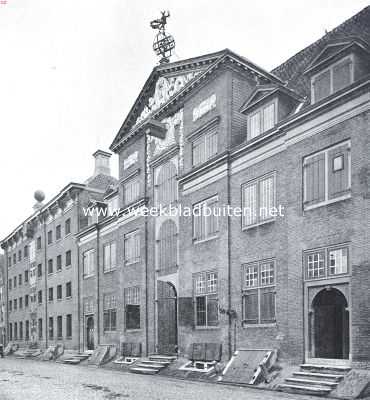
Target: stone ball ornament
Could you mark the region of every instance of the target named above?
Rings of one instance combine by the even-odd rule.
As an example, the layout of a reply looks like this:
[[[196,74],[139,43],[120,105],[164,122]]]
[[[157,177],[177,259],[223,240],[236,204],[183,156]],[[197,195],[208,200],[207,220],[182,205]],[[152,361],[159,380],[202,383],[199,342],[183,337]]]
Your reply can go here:
[[[36,190],[34,193],[34,197],[36,201],[41,202],[45,199],[45,193],[41,190]]]

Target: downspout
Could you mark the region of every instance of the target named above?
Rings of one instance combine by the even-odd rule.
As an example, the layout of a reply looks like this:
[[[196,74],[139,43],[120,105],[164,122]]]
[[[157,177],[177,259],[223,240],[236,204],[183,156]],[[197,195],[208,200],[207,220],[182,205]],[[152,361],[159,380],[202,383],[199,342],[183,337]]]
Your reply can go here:
[[[9,341],[9,314],[8,305],[9,301],[8,296],[9,296],[8,291],[8,271],[9,267],[8,260],[9,256],[8,252],[8,248],[7,246],[5,253],[6,260],[5,265],[5,276],[6,280],[4,285],[6,289],[5,292],[5,297],[6,301],[5,310],[5,337],[4,336],[5,341],[4,345],[4,349],[5,351],[5,346]]]
[[[44,272],[45,270],[44,279],[44,283],[45,293],[44,297],[45,307],[45,330],[46,334],[45,339],[45,345],[47,349],[48,347],[48,328],[49,330],[48,321],[48,309],[47,302],[48,304],[48,300],[47,273],[47,267],[48,269],[47,260],[47,246],[46,229],[46,225],[45,221],[43,221],[44,241],[44,265],[45,263]]]
[[[80,306],[81,308],[80,289],[80,257],[79,244],[79,240],[77,237],[75,240],[77,255],[77,309],[78,331],[78,351],[81,352],[81,313]],[[77,195],[76,215],[77,221],[77,233],[81,232],[80,231],[80,220],[79,216],[80,204],[80,197],[78,192]],[[72,324],[72,328],[73,330],[73,326]]]
[[[145,223],[144,225],[145,229],[145,351],[147,356],[149,352],[149,342],[148,344],[149,337],[148,320],[149,322],[148,313],[149,312],[148,307],[149,303],[148,298],[148,286],[149,282],[148,271],[148,253],[149,255],[148,248],[148,215],[144,215]],[[147,157],[145,157],[144,180],[144,198],[147,199]],[[145,134],[144,139],[145,155],[147,151],[147,135]]]
[[[97,222],[96,225],[96,297],[97,295],[96,302],[97,307],[96,316],[96,323],[97,341],[97,345],[101,344],[100,343],[100,267],[99,263],[100,255],[100,235],[99,222]]]

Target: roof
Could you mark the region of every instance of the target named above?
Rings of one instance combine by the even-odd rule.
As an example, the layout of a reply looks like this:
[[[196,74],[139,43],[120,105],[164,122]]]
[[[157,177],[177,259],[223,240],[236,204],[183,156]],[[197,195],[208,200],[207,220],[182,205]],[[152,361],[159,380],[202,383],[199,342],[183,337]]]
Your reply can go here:
[[[338,26],[313,43],[296,54],[278,67],[274,68],[271,72],[287,82],[288,87],[296,91],[304,96],[310,96],[310,83],[307,77],[303,75],[304,72],[312,62],[323,50],[328,44],[334,40],[344,40],[354,36],[358,37],[368,43],[370,43],[370,5]]]

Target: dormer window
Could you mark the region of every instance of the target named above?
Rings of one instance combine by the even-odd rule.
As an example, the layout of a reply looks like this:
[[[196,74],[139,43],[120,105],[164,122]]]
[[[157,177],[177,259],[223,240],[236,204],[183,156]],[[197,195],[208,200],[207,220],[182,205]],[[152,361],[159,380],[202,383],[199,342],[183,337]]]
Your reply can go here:
[[[249,140],[254,138],[274,127],[276,120],[276,101],[272,101],[259,108],[250,114],[248,120],[249,134],[248,136]]]
[[[354,78],[353,57],[348,56],[333,64],[324,70],[319,72],[311,78],[311,91],[312,103],[317,102],[342,89],[354,82]]]

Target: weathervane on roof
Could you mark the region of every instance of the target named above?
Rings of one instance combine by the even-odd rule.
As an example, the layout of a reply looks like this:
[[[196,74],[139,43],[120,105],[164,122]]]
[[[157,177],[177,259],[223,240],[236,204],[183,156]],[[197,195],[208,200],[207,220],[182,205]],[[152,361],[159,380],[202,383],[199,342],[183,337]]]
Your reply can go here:
[[[175,47],[175,40],[171,35],[166,33],[165,29],[167,24],[167,19],[170,15],[169,11],[161,11],[161,18],[151,21],[150,24],[151,28],[159,31],[155,37],[153,44],[153,49],[155,53],[159,56],[161,56],[160,63],[165,63],[169,62],[169,58],[172,54]]]

